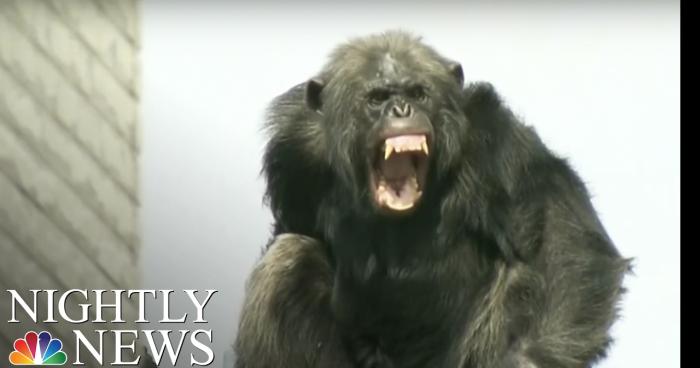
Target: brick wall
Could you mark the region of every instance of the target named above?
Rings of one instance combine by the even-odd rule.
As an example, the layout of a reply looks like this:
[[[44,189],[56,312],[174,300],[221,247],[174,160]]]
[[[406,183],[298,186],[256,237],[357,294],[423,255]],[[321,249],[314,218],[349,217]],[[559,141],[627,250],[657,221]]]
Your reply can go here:
[[[139,106],[139,5],[136,0],[0,0],[0,289],[130,289],[139,286],[138,172],[139,140],[138,110]],[[4,361],[11,348],[11,342],[29,329],[45,329],[62,339],[70,355],[74,341],[72,329],[83,328],[90,334],[100,326],[57,324],[42,325],[5,323],[10,315],[9,293],[3,291],[0,303],[0,361]],[[79,300],[75,297],[68,307],[77,317]],[[125,311],[127,321],[134,318],[135,308],[132,304]]]

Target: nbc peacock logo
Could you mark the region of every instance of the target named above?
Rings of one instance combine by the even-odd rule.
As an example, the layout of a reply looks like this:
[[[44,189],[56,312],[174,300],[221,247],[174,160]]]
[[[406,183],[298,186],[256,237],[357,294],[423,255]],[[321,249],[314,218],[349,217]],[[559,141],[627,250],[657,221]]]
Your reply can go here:
[[[30,331],[25,334],[25,337],[15,340],[14,345],[14,350],[9,356],[9,360],[12,365],[19,366],[30,365],[30,366],[53,365],[62,365],[66,363],[67,359],[66,354],[62,351],[62,342],[58,339],[52,339],[49,332],[43,331],[38,334],[34,331]]]

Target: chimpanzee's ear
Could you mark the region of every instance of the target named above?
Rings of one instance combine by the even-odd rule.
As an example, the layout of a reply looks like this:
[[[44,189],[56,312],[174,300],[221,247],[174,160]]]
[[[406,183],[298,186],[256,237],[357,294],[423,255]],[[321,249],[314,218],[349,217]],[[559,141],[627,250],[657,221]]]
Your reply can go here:
[[[321,97],[321,93],[325,85],[321,79],[317,78],[312,78],[307,82],[305,92],[305,98],[307,106],[311,109],[317,111],[321,109],[322,104]]]
[[[448,65],[448,69],[450,73],[455,79],[457,82],[459,86],[463,86],[464,80],[464,76],[462,67],[460,63],[456,62],[452,62]]]

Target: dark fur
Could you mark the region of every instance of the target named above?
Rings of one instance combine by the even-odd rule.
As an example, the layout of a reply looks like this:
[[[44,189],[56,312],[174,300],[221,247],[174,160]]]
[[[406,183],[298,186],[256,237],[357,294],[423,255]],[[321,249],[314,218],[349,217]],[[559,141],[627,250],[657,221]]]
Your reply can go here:
[[[587,367],[602,358],[610,342],[608,331],[616,316],[623,275],[628,269],[628,261],[620,257],[596,215],[584,185],[568,164],[545,147],[533,130],[519,122],[488,83],[474,83],[464,88],[453,64],[410,35],[392,32],[355,40],[338,48],[316,79],[325,82],[316,111],[304,101],[308,83],[297,86],[275,100],[269,114],[270,139],[264,159],[269,201],[275,218],[275,237],[250,279],[236,346],[237,367],[407,367]],[[432,105],[429,112],[435,135],[427,190],[419,207],[411,216],[396,218],[378,215],[370,205],[364,147],[377,129],[361,113],[362,95],[373,77],[364,72],[388,51],[406,68],[399,72],[429,81]]]

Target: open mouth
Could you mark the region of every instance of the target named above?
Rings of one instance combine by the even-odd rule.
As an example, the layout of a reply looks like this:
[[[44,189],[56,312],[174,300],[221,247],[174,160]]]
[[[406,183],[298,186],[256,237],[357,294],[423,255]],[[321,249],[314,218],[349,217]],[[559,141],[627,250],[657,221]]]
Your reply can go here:
[[[408,134],[389,137],[383,141],[378,150],[371,174],[371,184],[373,191],[373,197],[378,207],[393,212],[407,212],[415,207],[422,195],[425,184],[428,167],[429,148],[427,134]]]

